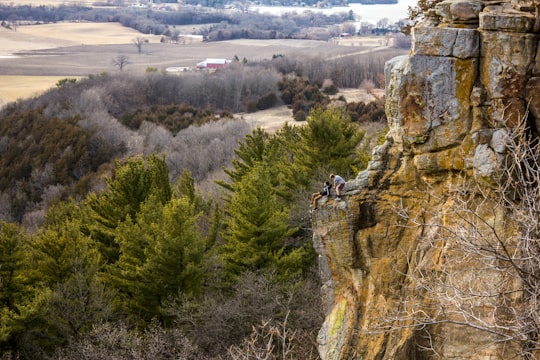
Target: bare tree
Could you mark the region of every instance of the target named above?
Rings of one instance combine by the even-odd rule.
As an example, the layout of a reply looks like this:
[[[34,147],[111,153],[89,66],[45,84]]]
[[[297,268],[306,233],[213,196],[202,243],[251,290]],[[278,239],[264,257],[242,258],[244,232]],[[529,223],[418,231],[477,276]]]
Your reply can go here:
[[[384,320],[373,326],[372,331],[394,331],[408,327],[423,330],[426,335],[424,346],[429,351],[437,353],[439,349],[431,334],[436,327],[443,325],[478,331],[484,334],[484,346],[503,358],[518,357],[528,360],[535,359],[540,355],[538,336],[540,329],[540,201],[540,140],[523,121],[515,127],[495,130],[503,135],[500,166],[489,185],[465,175],[446,191],[430,192],[426,204],[441,204],[437,207],[425,206],[430,212],[412,215],[404,205],[396,209],[402,222],[399,226],[418,227],[424,247],[407,256],[410,265],[407,277],[412,291],[419,295],[413,299],[402,300],[400,307],[385,315]]]
[[[124,55],[119,55],[114,58],[113,57],[112,64],[117,67],[118,67],[120,71],[123,71],[124,67],[130,63],[128,57]]]
[[[148,43],[148,40],[143,37],[136,37],[136,38],[132,40],[133,44],[137,47],[138,54],[140,54],[142,53],[143,45],[146,43]]]
[[[388,28],[389,24],[389,19],[387,18],[382,18],[377,21],[376,27],[381,29],[385,29]]]

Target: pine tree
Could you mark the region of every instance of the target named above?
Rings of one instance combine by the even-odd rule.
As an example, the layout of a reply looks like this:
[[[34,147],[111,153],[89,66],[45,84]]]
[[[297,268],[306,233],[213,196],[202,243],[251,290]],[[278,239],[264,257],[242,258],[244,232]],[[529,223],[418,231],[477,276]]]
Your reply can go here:
[[[359,162],[358,158],[355,151],[358,145],[364,136],[364,132],[359,130],[355,124],[354,125],[339,107],[331,107],[327,109],[316,108],[312,110],[305,126],[300,129],[302,140],[295,151],[297,162],[314,171],[320,168],[330,168],[332,172],[345,175],[351,173]]]
[[[19,326],[17,339],[25,339],[15,346],[29,358],[44,358],[43,353],[50,351],[71,337],[89,328],[94,323],[108,319],[110,297],[106,293],[103,283],[99,281],[97,275],[102,263],[96,242],[84,233],[82,223],[82,214],[72,202],[58,204],[49,211],[45,227],[25,241],[24,252],[24,260],[18,276],[24,281],[26,296],[18,301],[16,312],[10,321]]]
[[[26,286],[23,275],[25,260],[25,252],[24,247],[26,240],[26,236],[24,232],[19,229],[18,225],[5,222],[0,222],[0,351],[8,349],[13,338],[21,329],[22,323],[18,322],[19,314],[19,307],[26,302],[29,295]]]
[[[205,273],[202,263],[205,246],[195,226],[197,217],[187,197],[173,199],[163,206],[156,196],[151,196],[141,205],[141,209],[133,220],[130,216],[116,228],[116,240],[119,245],[119,260],[108,268],[105,277],[109,283],[120,290],[118,305],[132,315],[147,321],[156,316],[165,319],[162,307],[169,297],[181,292],[190,295],[200,292]]]
[[[243,176],[247,174],[256,164],[262,161],[268,156],[269,136],[262,128],[256,128],[253,132],[245,137],[244,142],[240,142],[238,147],[235,151],[237,158],[232,160],[232,164],[233,168],[224,170],[231,180],[232,184],[223,181],[219,181],[216,183],[229,190],[233,190],[234,185],[240,182]]]
[[[286,240],[296,229],[289,228],[288,213],[287,209],[278,198],[274,189],[270,171],[264,163],[260,163],[252,168],[250,172],[244,175],[242,181],[238,183],[230,202],[225,209],[229,215],[225,220],[225,229],[224,236],[226,243],[223,249],[226,271],[231,275],[235,276],[246,270],[256,270],[275,267],[280,258],[288,256],[286,249]]]
[[[99,194],[90,194],[86,200],[89,207],[92,220],[89,229],[93,238],[100,242],[102,252],[108,262],[115,262],[119,257],[118,247],[114,240],[114,233],[117,226],[128,217],[135,219],[142,203],[152,195],[163,204],[171,199],[172,193],[168,175],[168,170],[165,160],[154,154],[146,159],[139,156],[128,159],[124,165],[118,164],[113,178],[106,179],[108,187]]]

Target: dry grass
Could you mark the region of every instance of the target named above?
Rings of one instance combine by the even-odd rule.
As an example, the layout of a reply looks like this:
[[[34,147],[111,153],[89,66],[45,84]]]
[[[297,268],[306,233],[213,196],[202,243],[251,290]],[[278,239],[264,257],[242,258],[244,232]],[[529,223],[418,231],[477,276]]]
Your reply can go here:
[[[58,23],[54,24],[20,26],[14,31],[0,27],[0,56],[9,56],[18,55],[10,60],[15,66],[24,69],[29,58],[28,53],[41,50],[48,51],[54,49],[75,46],[87,46],[119,44],[132,44],[133,39],[142,35],[137,31],[124,27],[117,23]],[[42,57],[34,64],[28,63],[29,67],[43,72],[44,74],[24,75],[24,71],[13,70],[10,74],[6,71],[8,66],[3,64],[9,63],[8,59],[0,59],[1,68],[0,73],[6,73],[0,75],[0,105],[22,98],[38,95],[53,86],[61,79],[68,77],[81,77],[72,74],[46,75]],[[159,43],[160,36],[143,36],[151,43]]]
[[[151,43],[159,43],[161,37],[153,35],[144,35],[133,29],[124,27],[118,23],[55,23],[51,24],[32,25],[18,26],[15,31],[4,28],[0,28],[0,40],[2,44],[0,48],[0,56],[29,51],[60,48],[74,46],[83,46],[121,44],[131,44],[133,40],[138,37],[143,37]]]
[[[50,88],[54,86],[57,82],[66,77],[46,76],[19,76],[15,75],[13,76],[0,76],[0,107],[4,101],[5,103],[21,99],[39,95]]]

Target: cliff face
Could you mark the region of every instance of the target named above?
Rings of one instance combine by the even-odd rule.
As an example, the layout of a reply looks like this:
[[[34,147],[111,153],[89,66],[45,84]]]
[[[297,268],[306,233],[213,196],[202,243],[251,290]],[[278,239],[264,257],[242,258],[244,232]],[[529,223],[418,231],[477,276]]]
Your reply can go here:
[[[504,359],[517,355],[521,348],[513,342],[500,342],[496,334],[485,331],[509,319],[501,310],[518,301],[519,295],[501,295],[519,288],[519,284],[510,276],[501,275],[463,249],[463,243],[453,241],[461,235],[452,232],[463,218],[456,209],[456,194],[463,195],[464,184],[472,179],[488,188],[497,184],[506,149],[507,130],[523,119],[527,109],[530,122],[540,130],[540,53],[538,46],[539,19],[530,3],[488,2],[472,0],[445,0],[427,14],[424,21],[413,28],[413,43],[410,55],[393,59],[386,66],[386,107],[389,129],[385,144],[375,149],[367,170],[346,183],[343,201],[326,200],[313,215],[314,245],[319,255],[326,312],[325,322],[319,334],[319,350],[323,359]],[[514,225],[505,219],[504,210],[485,200],[475,206],[475,216],[492,232],[509,239],[515,238]],[[455,301],[461,288],[486,295],[464,304]]]

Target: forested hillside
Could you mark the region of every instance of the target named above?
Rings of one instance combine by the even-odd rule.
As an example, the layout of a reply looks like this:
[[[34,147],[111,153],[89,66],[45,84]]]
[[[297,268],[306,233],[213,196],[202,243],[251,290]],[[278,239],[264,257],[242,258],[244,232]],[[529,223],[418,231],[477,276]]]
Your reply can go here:
[[[290,358],[316,359],[315,337],[322,320],[309,213],[309,196],[332,171],[350,177],[367,164],[369,148],[378,139],[365,137],[364,126],[384,121],[383,100],[368,104],[329,99],[337,91],[339,62],[330,62],[319,72],[311,71],[313,62],[278,57],[273,64],[235,65],[215,73],[172,76],[152,72],[139,76],[101,74],[81,80],[65,79],[44,95],[10,104],[0,112],[0,218],[0,348],[4,359],[179,358],[183,359],[238,358],[251,354],[287,354]],[[284,104],[291,107],[300,126],[287,126],[272,134],[251,127],[234,113],[257,110]],[[381,81],[382,64],[366,63],[355,71],[365,76],[357,81]]]

